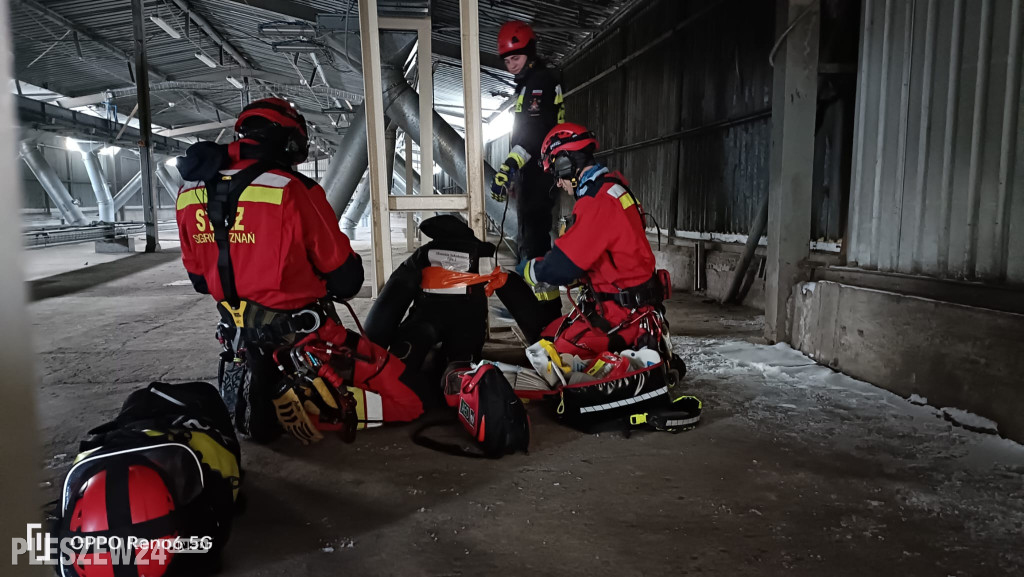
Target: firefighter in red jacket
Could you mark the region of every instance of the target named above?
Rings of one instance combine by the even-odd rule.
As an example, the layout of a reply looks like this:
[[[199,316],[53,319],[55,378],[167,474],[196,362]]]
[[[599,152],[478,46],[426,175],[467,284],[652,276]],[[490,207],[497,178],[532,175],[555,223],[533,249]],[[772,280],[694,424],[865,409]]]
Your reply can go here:
[[[328,297],[341,300],[355,296],[363,282],[363,265],[342,230],[321,186],[292,168],[309,155],[306,120],[285,100],[270,98],[249,103],[238,117],[234,129],[242,138],[225,146],[205,141],[191,146],[177,165],[187,181],[179,191],[176,207],[183,262],[196,291],[212,295],[222,316],[222,337],[230,343],[236,360],[244,348],[252,381],[243,391],[221,391],[240,431],[261,443],[274,439],[283,428],[305,442],[319,439],[295,391],[283,386],[280,372],[270,353],[275,348],[314,334],[325,340],[350,344],[362,352],[377,353],[372,344],[341,327]],[[377,379],[373,387],[354,382],[380,396],[381,403],[369,403],[383,412],[382,420],[405,421],[416,419],[423,410],[417,396],[396,378]]]
[[[622,175],[599,164],[593,156],[599,146],[594,134],[578,124],[564,123],[553,128],[545,138],[542,148],[544,169],[553,175],[559,188],[577,199],[566,230],[546,255],[521,263],[516,271],[531,285],[542,283],[564,286],[582,284],[586,289],[578,314],[574,312],[551,323],[541,335],[552,340],[559,353],[577,354],[586,359],[609,350],[613,352],[645,345],[644,336],[650,332],[642,322],[632,322],[655,309],[661,309],[665,291],[656,269],[655,258],[646,235],[643,209]]]

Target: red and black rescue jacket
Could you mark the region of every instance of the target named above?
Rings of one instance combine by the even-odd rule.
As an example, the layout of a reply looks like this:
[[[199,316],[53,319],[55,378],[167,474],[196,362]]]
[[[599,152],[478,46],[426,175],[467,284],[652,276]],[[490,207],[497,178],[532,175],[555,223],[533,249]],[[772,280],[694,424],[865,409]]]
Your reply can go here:
[[[551,251],[537,263],[534,272],[537,281],[553,285],[567,285],[581,279],[588,279],[594,290],[600,293],[611,293],[638,286],[650,280],[655,273],[656,267],[655,258],[646,235],[641,205],[629,190],[627,182],[620,173],[609,173],[605,167],[596,167],[577,190],[577,199],[566,232],[556,240]]]
[[[348,237],[341,232],[339,224],[322,188],[310,179],[282,164],[261,174],[241,193],[234,224],[230,231],[230,248],[236,288],[239,297],[272,309],[289,310],[300,308],[329,294],[337,298],[349,298],[357,293],[363,283],[363,271],[360,258],[351,248]],[[218,248],[206,209],[207,197],[205,185],[196,178],[203,172],[186,166],[182,176],[198,180],[186,181],[179,191],[176,208],[183,263],[197,291],[210,294],[218,301],[225,299],[218,272]],[[228,168],[220,170],[220,174],[234,174],[258,161],[258,146],[248,146],[244,139],[225,147],[229,154]]]

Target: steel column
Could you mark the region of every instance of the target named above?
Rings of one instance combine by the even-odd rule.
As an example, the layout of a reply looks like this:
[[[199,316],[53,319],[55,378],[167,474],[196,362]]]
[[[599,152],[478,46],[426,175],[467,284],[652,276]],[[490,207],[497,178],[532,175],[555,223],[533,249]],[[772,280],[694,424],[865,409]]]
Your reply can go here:
[[[56,173],[46,160],[42,153],[35,145],[22,141],[20,145],[20,154],[62,216],[68,224],[81,225],[90,223],[78,206],[74,204],[72,198],[67,189]]]
[[[772,141],[770,168],[768,251],[766,282],[765,338],[773,342],[787,342],[791,333],[788,316],[788,301],[793,288],[802,279],[804,262],[809,254],[811,216],[819,35],[819,0],[778,0],[777,29],[779,36],[796,20],[775,63],[773,86]]]
[[[98,209],[98,217],[100,221],[109,222],[115,222],[115,214],[111,190],[103,175],[98,155],[95,151],[83,151],[82,156],[85,167],[92,186],[97,203]]]
[[[143,219],[146,225],[146,245],[145,252],[154,252],[159,249],[158,215],[157,210],[158,205],[155,188],[153,184],[154,170],[154,162],[151,145],[152,141],[151,112],[149,93],[149,75],[145,44],[144,19],[144,9],[142,0],[132,0],[133,28],[135,55],[135,77],[137,89],[138,115],[140,135],[140,171],[142,175]]]

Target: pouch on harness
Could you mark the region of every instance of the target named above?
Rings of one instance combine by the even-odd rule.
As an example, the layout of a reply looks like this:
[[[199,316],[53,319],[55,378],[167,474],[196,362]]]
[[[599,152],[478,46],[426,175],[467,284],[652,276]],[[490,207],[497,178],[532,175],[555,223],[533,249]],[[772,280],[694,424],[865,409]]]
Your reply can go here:
[[[67,475],[53,519],[53,532],[59,537],[105,538],[110,545],[120,542],[119,551],[79,550],[89,562],[57,566],[61,577],[123,576],[148,577],[210,574],[219,570],[220,553],[229,537],[242,477],[240,451],[229,417],[214,386],[203,381],[176,385],[154,383],[129,395],[116,419],[93,429],[80,445],[81,451]],[[202,554],[182,555],[173,548],[146,548],[135,546],[142,539],[176,539],[208,551]],[[130,564],[112,564],[120,552]]]
[[[459,456],[497,458],[520,451],[527,452],[530,438],[530,422],[525,408],[500,370],[492,365],[484,364],[475,369],[468,363],[452,363],[446,371],[444,378],[444,395],[449,406],[457,410],[457,420],[471,436],[480,453],[468,451],[457,445],[436,441],[422,434],[428,429],[444,423],[430,423],[420,428],[413,436],[413,441],[424,447]]]

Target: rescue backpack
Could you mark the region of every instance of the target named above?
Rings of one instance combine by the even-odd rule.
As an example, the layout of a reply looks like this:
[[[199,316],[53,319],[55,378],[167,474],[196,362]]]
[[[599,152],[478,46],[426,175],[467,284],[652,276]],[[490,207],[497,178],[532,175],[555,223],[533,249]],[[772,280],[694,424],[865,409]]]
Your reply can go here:
[[[50,518],[51,533],[58,537],[105,538],[110,547],[124,548],[122,552],[79,549],[88,561],[69,565],[58,563],[56,572],[63,577],[88,577],[98,575],[161,577],[179,575],[208,575],[220,570],[221,553],[228,539],[237,507],[242,478],[240,448],[229,416],[215,386],[202,381],[173,385],[156,382],[129,395],[115,419],[91,430],[64,481],[61,494]],[[150,548],[136,547],[140,540],[160,540],[165,546]],[[181,554],[184,549],[205,551],[201,553]]]
[[[443,384],[445,398],[449,406],[456,409],[458,422],[468,432],[479,452],[469,451],[458,445],[440,442],[425,436],[424,432],[428,429],[450,421],[428,423],[414,433],[413,441],[422,446],[457,456],[497,458],[520,451],[527,452],[530,439],[530,423],[525,407],[501,371],[493,365],[483,364],[474,369],[470,363],[451,363],[445,373]]]

